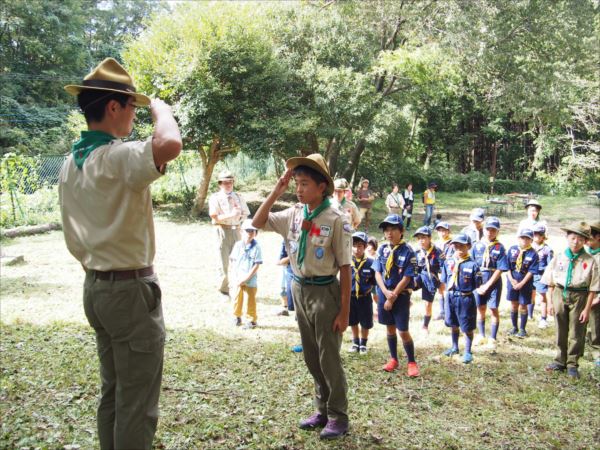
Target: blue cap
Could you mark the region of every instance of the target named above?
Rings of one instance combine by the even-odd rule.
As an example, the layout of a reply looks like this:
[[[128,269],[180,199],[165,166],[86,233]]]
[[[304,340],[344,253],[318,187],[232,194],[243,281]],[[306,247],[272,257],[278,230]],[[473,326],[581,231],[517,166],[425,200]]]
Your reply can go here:
[[[433,182],[431,182],[428,184],[428,188],[436,187],[438,186],[437,183]]]
[[[439,228],[445,229],[449,231],[450,229],[450,224],[447,222],[438,222],[436,226],[435,227],[436,231]]]
[[[385,228],[385,225],[395,225],[399,226],[403,228],[404,226],[403,221],[400,215],[396,214],[390,214],[379,224],[379,228],[381,229]]]
[[[545,235],[547,230],[546,231],[546,226],[540,223],[538,223],[532,228],[533,233],[541,234]]]
[[[517,234],[517,237],[526,237],[532,239],[533,239],[533,232],[531,229],[525,228],[520,230],[519,230]]]
[[[362,241],[366,244],[368,241],[368,237],[366,233],[364,232],[359,231],[354,233],[353,232],[352,239],[357,239]]]
[[[423,226],[419,228],[418,228],[413,235],[413,237],[417,237],[415,236],[419,235],[431,236],[431,231],[429,227],[427,226]]]
[[[471,240],[469,236],[463,233],[461,233],[457,235],[449,242],[452,244],[456,243],[461,244],[471,245]]]
[[[485,211],[481,208],[474,208],[469,217],[470,221],[478,221],[480,222],[484,220],[485,215]]]
[[[498,230],[500,229],[500,221],[497,217],[491,216],[486,219],[485,224],[485,228],[492,228]]]

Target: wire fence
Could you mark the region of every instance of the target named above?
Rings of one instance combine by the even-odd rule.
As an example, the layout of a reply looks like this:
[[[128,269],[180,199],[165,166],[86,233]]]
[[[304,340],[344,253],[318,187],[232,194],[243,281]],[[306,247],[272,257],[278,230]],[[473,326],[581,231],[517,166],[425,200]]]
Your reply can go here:
[[[32,157],[13,154],[2,155],[0,170],[0,227],[4,229],[24,225],[34,225],[43,223],[60,222],[60,215],[58,197],[58,183],[60,171],[67,155],[43,155]],[[189,212],[195,201],[197,187],[202,179],[203,171],[201,159],[196,151],[184,151],[177,159],[169,163],[167,173],[152,185],[152,192],[154,204],[179,203]],[[236,184],[237,188],[255,187],[275,173],[273,157],[255,158],[240,153],[218,163],[215,169],[215,174],[224,169],[230,170],[236,174]],[[216,190],[216,181],[212,181],[208,192]]]

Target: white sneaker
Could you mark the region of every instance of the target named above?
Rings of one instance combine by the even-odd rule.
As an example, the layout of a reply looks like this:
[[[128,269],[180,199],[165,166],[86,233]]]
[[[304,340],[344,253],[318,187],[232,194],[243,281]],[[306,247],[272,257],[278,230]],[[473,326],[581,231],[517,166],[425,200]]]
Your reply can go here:
[[[486,344],[487,342],[487,338],[479,334],[475,336],[473,343],[474,346],[481,346]]]
[[[362,346],[362,344],[359,348],[359,353],[362,355],[367,354],[368,350],[369,349],[365,346]]]
[[[549,327],[550,327],[550,325],[547,321],[546,319],[540,319],[540,321],[538,323],[538,328],[541,329],[545,329]]]
[[[353,344],[348,348],[348,352],[351,353],[358,353],[359,351],[359,345],[355,344]]]
[[[493,351],[491,352],[495,352],[497,347],[497,340],[492,338],[489,338],[487,345],[487,349]]]

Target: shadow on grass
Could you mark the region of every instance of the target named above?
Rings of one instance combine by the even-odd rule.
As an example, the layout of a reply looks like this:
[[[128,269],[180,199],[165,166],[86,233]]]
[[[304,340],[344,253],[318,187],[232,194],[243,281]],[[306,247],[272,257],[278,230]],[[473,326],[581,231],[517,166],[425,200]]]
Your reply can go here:
[[[482,356],[466,367],[458,358],[442,358],[443,345],[416,349],[423,375],[415,380],[405,377],[404,370],[389,374],[380,369],[387,356],[385,347],[379,344],[364,356],[343,354],[349,388],[349,405],[351,432],[343,441],[325,445],[353,449],[376,448],[597,448],[598,441],[592,430],[600,428],[598,414],[590,414],[597,406],[597,379],[586,372],[578,383],[571,382],[564,376],[547,374],[541,369],[547,360],[539,355],[523,354],[517,347],[512,353],[495,357]],[[292,354],[286,345],[231,338],[212,331],[169,331],[165,352],[165,363],[160,422],[155,444],[160,448],[321,448],[317,433],[298,431],[297,420],[311,413],[312,382],[300,355]],[[6,448],[32,446],[76,444],[89,449],[96,444],[94,412],[99,384],[93,333],[89,328],[68,324],[57,324],[41,327],[22,324],[2,324],[1,410],[3,423],[0,446]]]

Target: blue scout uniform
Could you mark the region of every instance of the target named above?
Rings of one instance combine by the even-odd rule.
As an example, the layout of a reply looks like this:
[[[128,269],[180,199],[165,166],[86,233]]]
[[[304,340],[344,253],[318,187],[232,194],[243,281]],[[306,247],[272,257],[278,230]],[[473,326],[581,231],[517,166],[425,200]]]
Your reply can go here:
[[[500,270],[504,272],[510,269],[504,245],[496,240],[493,243],[480,241],[474,243],[470,253],[471,258],[475,261],[480,268],[482,275],[482,284],[488,282],[496,270]],[[502,284],[502,280],[500,276],[492,287],[487,291],[485,295],[481,295],[476,292],[474,294],[477,306],[486,305],[493,309],[497,309],[501,300]]]
[[[441,266],[443,262],[442,251],[437,247],[432,245],[428,250],[419,249],[416,253],[417,263],[415,282],[415,289],[421,289],[421,293],[422,299],[428,302],[433,302],[436,291],[440,284],[439,274],[441,270]]]
[[[373,327],[373,313],[372,288],[376,285],[375,276],[375,272],[372,267],[374,260],[364,255],[362,260],[357,260],[354,256],[352,259],[352,282],[349,321],[350,326],[360,325],[363,329],[369,329]]]
[[[514,245],[509,250],[507,256],[509,264],[509,268],[512,278],[518,282],[524,279],[527,273],[538,274],[538,254],[531,246],[522,252],[518,245]],[[522,305],[527,305],[531,303],[533,287],[533,278],[531,278],[527,284],[518,291],[514,290],[511,283],[507,281],[507,300],[512,301],[517,301]],[[517,263],[521,266],[517,269]]]
[[[289,261],[284,269],[285,285],[287,301],[288,311],[294,311],[294,306],[291,287],[293,279],[293,272]],[[289,256],[285,244],[285,240],[282,243],[279,259],[280,260]]]
[[[545,243],[536,249],[538,257],[538,273],[534,275],[534,288],[539,294],[546,293],[548,289],[547,285],[541,282],[541,278],[544,272],[548,266],[554,255],[553,250]],[[536,244],[531,244],[534,246]]]
[[[461,261],[457,261],[454,257],[446,259],[442,267],[441,278],[446,285],[447,289],[447,300],[445,303],[445,324],[449,327],[459,327],[463,333],[468,333],[476,328],[476,304],[474,295],[474,291],[481,285],[481,273],[477,262],[469,257]]]
[[[403,242],[399,245],[392,247],[390,243],[384,243],[378,249],[376,258],[372,266],[373,270],[380,273],[384,282],[385,287],[390,290],[394,289],[400,282],[404,276],[414,278],[416,274],[416,257],[414,251],[405,243]],[[403,331],[408,331],[409,320],[410,296],[412,281],[403,292],[399,295],[390,311],[386,311],[383,306],[386,300],[385,295],[377,285],[378,305],[378,319],[380,324],[387,325],[395,325],[398,330]],[[389,273],[386,273],[386,264],[391,253],[393,264]]]

